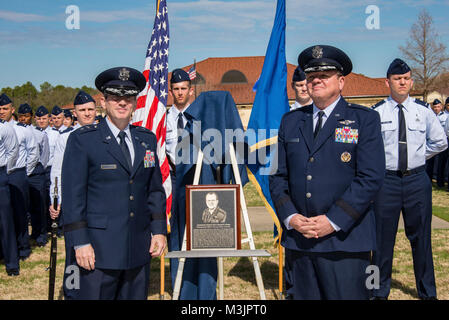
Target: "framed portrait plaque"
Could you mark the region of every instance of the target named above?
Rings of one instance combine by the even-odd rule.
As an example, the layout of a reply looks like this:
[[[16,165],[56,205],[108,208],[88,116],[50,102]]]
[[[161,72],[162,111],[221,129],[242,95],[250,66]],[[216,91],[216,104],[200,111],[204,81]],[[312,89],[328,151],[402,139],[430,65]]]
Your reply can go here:
[[[241,230],[240,207],[240,185],[223,184],[225,185],[186,185],[186,232],[187,250],[237,250],[241,249]]]

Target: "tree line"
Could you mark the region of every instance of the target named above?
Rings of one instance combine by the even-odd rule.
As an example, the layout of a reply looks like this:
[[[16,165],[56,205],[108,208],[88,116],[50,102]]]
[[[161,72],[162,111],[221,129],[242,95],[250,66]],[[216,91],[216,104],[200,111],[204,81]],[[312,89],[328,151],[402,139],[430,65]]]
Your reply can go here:
[[[68,104],[72,104],[75,97],[79,90],[82,90],[91,95],[99,94],[98,90],[84,86],[81,88],[66,87],[61,85],[52,86],[48,81],[41,84],[39,90],[30,82],[27,82],[20,86],[2,88],[0,92],[6,94],[13,102],[16,112],[19,106],[24,103],[28,103],[34,111],[41,105],[45,106],[50,112],[55,105],[61,107]]]

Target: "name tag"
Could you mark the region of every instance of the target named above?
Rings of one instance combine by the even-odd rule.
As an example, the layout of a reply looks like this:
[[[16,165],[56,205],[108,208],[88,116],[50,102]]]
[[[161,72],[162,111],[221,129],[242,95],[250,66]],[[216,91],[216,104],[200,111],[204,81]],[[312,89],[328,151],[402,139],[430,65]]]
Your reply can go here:
[[[391,121],[383,121],[385,122],[381,122],[381,124],[388,124],[393,122]]]
[[[112,170],[117,169],[117,165],[115,164],[101,164],[101,169],[104,170]]]
[[[341,128],[336,128],[335,133],[335,142],[344,143],[357,144],[358,140],[358,129],[353,129],[350,127],[345,127]]]
[[[299,142],[299,138],[292,138],[294,139],[287,140],[286,143],[288,143]]]

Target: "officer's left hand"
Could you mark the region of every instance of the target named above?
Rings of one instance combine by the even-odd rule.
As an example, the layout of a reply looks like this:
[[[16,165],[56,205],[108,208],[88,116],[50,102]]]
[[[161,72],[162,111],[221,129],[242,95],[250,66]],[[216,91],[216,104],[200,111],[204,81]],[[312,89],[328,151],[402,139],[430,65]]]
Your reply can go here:
[[[155,234],[157,235],[153,235],[152,238],[151,242],[150,249],[149,251],[152,257],[156,257],[161,256],[165,249],[166,245],[166,239],[165,235],[161,234]]]
[[[321,215],[310,218],[310,219],[316,223],[316,225],[314,229],[315,230],[317,234],[316,238],[324,237],[325,236],[335,231],[335,230],[330,223],[326,215]]]

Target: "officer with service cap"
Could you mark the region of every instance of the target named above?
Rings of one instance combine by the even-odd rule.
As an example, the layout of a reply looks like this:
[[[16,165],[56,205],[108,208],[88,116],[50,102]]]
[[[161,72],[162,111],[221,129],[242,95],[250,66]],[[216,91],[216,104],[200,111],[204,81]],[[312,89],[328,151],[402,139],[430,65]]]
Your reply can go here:
[[[308,93],[307,88],[306,76],[303,70],[298,66],[295,70],[293,74],[292,79],[291,86],[295,93],[295,101],[290,107],[291,111],[292,110],[308,105],[309,105],[313,102]]]
[[[70,250],[74,250],[76,261],[80,267],[80,285],[78,290],[74,290],[74,299],[146,299],[148,294],[150,257],[161,255],[166,245],[166,225],[165,206],[166,198],[157,156],[157,140],[155,135],[145,128],[128,125],[136,104],[136,96],[145,88],[146,80],[142,73],[126,66],[107,70],[98,75],[94,84],[105,96],[100,102],[108,115],[98,124],[84,126],[72,132],[68,137],[62,168],[62,205],[65,239]]]
[[[416,284],[419,298],[424,299],[436,299],[436,291],[431,244],[432,190],[431,182],[425,171],[425,161],[446,149],[447,141],[444,131],[435,115],[425,102],[408,96],[413,85],[411,69],[402,59],[395,59],[388,68],[386,83],[390,90],[390,96],[373,106],[374,110],[378,112],[381,118],[382,134],[385,150],[386,165],[385,180],[375,202],[377,248],[374,255],[374,264],[380,268],[380,288],[374,290],[374,299],[387,299],[390,291],[393,253],[400,212],[402,211],[406,235],[411,243]]]
[[[27,103],[19,107],[18,112],[19,122],[25,124],[33,134],[37,143],[39,152],[39,160],[31,174],[29,174],[28,180],[29,184],[30,204],[29,212],[31,220],[32,231],[31,238],[35,240],[38,246],[44,246],[47,242],[47,203],[46,182],[45,169],[47,165],[49,157],[49,140],[43,128],[35,127],[31,125],[33,111]]]
[[[368,108],[358,105],[347,103],[341,95],[345,82],[345,76],[352,71],[352,61],[342,50],[328,45],[316,45],[303,50],[298,57],[298,64],[306,73],[308,91],[313,100],[312,104],[286,113],[282,118],[278,136],[278,170],[270,179],[270,192],[283,230],[281,242],[285,248],[286,266],[290,273],[290,286],[287,293],[291,299],[369,299],[369,293],[366,287],[367,268],[370,264],[370,253],[375,247],[375,224],[372,203],[383,181],[385,163],[379,115]]]
[[[19,147],[17,137],[12,126],[2,118],[3,108],[7,109],[12,102],[6,94],[1,94],[0,97],[0,231],[0,248],[2,252],[7,274],[10,276],[15,276],[19,275],[19,258],[13,216],[13,212],[11,206],[10,192],[8,184],[7,166],[12,166],[17,160]]]
[[[62,109],[58,106],[56,106],[58,105],[54,106],[51,112],[51,116],[53,125],[53,128],[57,129],[59,132],[63,132],[66,128],[63,123],[64,117],[64,113]]]
[[[11,102],[0,108],[0,119],[10,122],[15,131],[19,146],[18,157],[16,163],[9,163],[7,168],[11,199],[14,217],[14,222],[18,248],[19,252],[19,257],[24,260],[28,258],[31,253],[31,249],[29,239],[27,213],[29,210],[29,190],[28,177],[34,170],[39,160],[39,149],[32,131],[28,128],[26,124],[14,121],[12,117],[15,110]],[[26,109],[30,110],[31,108],[24,104],[22,110]]]

